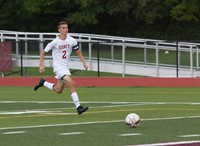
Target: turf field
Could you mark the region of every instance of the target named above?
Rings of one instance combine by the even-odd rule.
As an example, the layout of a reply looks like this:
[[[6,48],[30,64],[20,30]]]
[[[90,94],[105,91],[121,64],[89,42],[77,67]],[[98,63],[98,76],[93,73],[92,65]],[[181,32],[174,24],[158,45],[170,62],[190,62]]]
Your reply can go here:
[[[82,115],[78,115],[69,95],[68,89],[65,90],[63,94],[57,94],[45,88],[42,88],[35,92],[32,87],[0,87],[0,146],[117,146],[150,144],[175,142],[200,141],[200,88],[171,88],[127,87],[93,87],[89,88],[85,87],[77,88],[80,100],[83,105],[89,106],[89,110]],[[128,128],[124,122],[126,115],[133,112],[136,113],[141,117],[142,121],[138,128]]]

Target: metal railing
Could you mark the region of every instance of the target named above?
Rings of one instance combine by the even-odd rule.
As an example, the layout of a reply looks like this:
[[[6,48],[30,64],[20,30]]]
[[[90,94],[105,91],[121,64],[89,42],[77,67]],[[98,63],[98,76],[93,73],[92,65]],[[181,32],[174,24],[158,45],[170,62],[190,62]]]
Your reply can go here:
[[[198,76],[199,72],[199,47],[200,43],[185,42],[177,41],[173,41],[171,42],[163,40],[147,39],[124,37],[91,34],[71,33],[69,34],[79,41],[79,44],[90,67],[89,70],[103,72],[121,73],[123,78],[126,74],[142,76],[165,77],[194,77]],[[21,32],[12,31],[0,30],[0,36],[1,42],[8,41],[13,42],[13,58],[18,61],[16,63],[19,67],[21,64],[20,55],[23,51],[23,66],[30,67],[34,66],[38,66],[39,52],[45,47],[47,43],[54,39],[59,33],[43,33]],[[70,68],[75,69],[83,69],[76,56],[72,55]],[[49,56],[47,56],[45,62],[47,66],[52,66],[52,58]]]

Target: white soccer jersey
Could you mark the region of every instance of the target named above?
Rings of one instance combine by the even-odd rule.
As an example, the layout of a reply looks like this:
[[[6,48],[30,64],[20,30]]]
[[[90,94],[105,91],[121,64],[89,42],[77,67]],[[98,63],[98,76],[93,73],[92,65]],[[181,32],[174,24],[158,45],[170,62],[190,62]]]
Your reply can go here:
[[[48,51],[52,50],[53,64],[54,71],[64,68],[68,68],[69,61],[72,50],[77,50],[79,49],[77,41],[72,37],[69,35],[66,36],[68,37],[64,40],[62,40],[58,37],[56,38],[47,45],[44,50],[46,52],[50,52]]]

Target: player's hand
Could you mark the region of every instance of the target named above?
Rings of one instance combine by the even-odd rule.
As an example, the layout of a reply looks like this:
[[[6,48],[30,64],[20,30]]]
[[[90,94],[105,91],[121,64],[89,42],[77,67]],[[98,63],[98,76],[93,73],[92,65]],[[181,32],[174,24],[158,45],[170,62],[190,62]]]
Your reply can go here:
[[[39,72],[41,73],[45,72],[45,68],[42,64],[39,68]]]
[[[89,65],[88,67],[87,63],[84,63],[83,65],[86,71],[87,69],[88,71]]]

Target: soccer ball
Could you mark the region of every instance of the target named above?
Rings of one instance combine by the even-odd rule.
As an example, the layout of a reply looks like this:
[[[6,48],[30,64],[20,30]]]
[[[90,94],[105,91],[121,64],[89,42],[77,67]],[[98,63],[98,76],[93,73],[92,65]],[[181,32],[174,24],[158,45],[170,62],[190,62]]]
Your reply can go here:
[[[166,52],[165,50],[165,54],[169,54],[169,53],[168,49]]]
[[[131,113],[127,115],[125,119],[125,122],[128,127],[135,128],[138,126],[139,126],[139,125],[141,121],[139,115],[138,115],[135,113]]]

